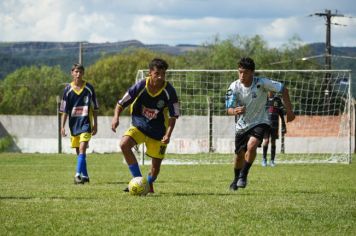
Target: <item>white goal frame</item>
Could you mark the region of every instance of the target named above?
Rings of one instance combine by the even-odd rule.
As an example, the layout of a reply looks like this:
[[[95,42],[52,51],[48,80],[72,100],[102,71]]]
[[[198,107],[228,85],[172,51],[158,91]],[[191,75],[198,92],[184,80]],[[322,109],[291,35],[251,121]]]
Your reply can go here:
[[[188,70],[183,69],[175,70],[169,69],[166,74],[166,80],[173,83],[181,100],[183,91],[180,86],[187,86],[184,89],[191,92],[194,98],[194,89],[189,86],[201,86],[203,82],[196,78],[197,84],[188,84],[192,81],[183,81],[194,78],[194,74],[211,75],[217,74],[222,75],[226,75],[223,82],[212,77],[209,86],[213,88],[206,92],[205,100],[203,97],[205,92],[200,90],[201,103],[206,103],[204,108],[198,108],[205,111],[204,115],[189,110],[190,115],[186,116],[187,110],[183,110],[188,106],[183,106],[182,115],[178,120],[172,136],[171,142],[167,150],[168,153],[188,154],[205,153],[233,153],[234,147],[234,120],[224,115],[216,115],[214,110],[217,105],[217,98],[206,96],[210,93],[216,93],[220,94],[218,100],[222,100],[229,85],[232,82],[237,78],[238,70],[205,70],[201,69],[197,70],[192,69]],[[277,139],[277,153],[283,153],[284,147],[290,158],[283,160],[278,160],[279,163],[351,163],[352,151],[353,146],[352,139],[354,123],[353,105],[353,101],[351,93],[351,70],[255,70],[257,76],[270,78],[287,84],[290,94],[293,94],[293,89],[287,83],[304,83],[303,79],[299,80],[284,81],[273,75],[285,75],[286,78],[295,74],[304,78],[304,76],[309,78],[307,86],[312,85],[317,90],[319,86],[314,84],[313,75],[318,81],[318,76],[327,75],[318,82],[324,83],[325,78],[330,78],[326,84],[326,89],[322,88],[314,93],[312,89],[306,93],[329,96],[329,94],[339,93],[334,91],[334,87],[329,87],[331,83],[336,83],[331,86],[336,86],[340,78],[345,81],[341,81],[347,90],[340,93],[342,97],[341,100],[343,111],[334,110],[339,115],[325,115],[321,109],[316,112],[322,114],[317,117],[321,122],[332,122],[333,119],[340,120],[338,138],[340,143],[332,141],[336,138],[330,137],[329,140],[322,134],[318,134],[320,140],[323,140],[323,144],[315,144],[320,146],[309,153],[292,151],[293,147],[300,145],[302,151],[304,146],[311,146],[319,138],[307,137],[289,137],[288,134],[289,124],[293,125],[293,122],[287,124],[287,134],[285,138],[286,143],[281,143]],[[189,127],[199,127],[202,122],[206,124],[203,129],[206,129],[204,134],[195,140],[188,134],[195,131]],[[147,74],[148,70],[138,70],[136,77],[136,81],[144,79]],[[319,159],[298,158],[312,153],[321,156],[323,156]],[[308,120],[308,115],[301,115],[298,117]],[[224,126],[219,128],[219,124],[225,124],[229,122],[228,126]],[[315,99],[311,97],[311,104],[319,97]],[[294,97],[291,97],[292,103],[295,103]],[[142,144],[142,154],[144,156],[144,148]],[[330,104],[330,106],[336,106],[339,104]],[[189,100],[188,96],[182,99]],[[224,137],[216,137],[220,135],[224,135]],[[205,148],[196,148],[200,146]],[[338,96],[335,100],[339,100]],[[309,113],[313,113],[312,109]]]

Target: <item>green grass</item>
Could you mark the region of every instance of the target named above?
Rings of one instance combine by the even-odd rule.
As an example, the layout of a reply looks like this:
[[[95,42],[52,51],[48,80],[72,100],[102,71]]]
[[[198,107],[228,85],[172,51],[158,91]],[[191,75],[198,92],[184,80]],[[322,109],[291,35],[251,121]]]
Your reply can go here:
[[[233,173],[231,164],[207,165],[163,165],[158,179],[155,185],[155,194],[144,197],[135,197],[121,191],[130,179],[130,174],[120,154],[89,155],[88,166],[91,179],[91,184],[77,186],[72,183],[76,161],[74,155],[18,154],[0,154],[0,235],[219,235],[356,235],[356,165],[335,164],[279,165],[274,168],[263,168],[257,164],[252,167],[247,188],[232,193],[228,189]],[[142,173],[147,174],[149,165],[142,166]]]

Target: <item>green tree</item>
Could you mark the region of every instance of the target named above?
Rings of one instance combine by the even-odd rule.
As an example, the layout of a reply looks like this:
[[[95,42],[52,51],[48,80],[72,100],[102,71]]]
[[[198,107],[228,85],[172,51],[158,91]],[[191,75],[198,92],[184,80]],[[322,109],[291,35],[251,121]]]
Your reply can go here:
[[[29,67],[23,67],[8,75],[0,84],[0,114],[13,114],[36,115],[52,115],[56,114],[56,96],[61,95],[65,82],[69,82],[69,76],[63,73],[58,66],[54,67],[42,66],[33,66]]]

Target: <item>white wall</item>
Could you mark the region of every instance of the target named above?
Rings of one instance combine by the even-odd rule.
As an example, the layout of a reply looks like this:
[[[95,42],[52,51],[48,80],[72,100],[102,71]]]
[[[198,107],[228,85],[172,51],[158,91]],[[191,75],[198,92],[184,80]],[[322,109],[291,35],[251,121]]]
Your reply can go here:
[[[0,138],[9,133],[13,138],[18,148],[21,152],[28,153],[58,153],[58,128],[56,116],[16,116],[0,115]],[[209,151],[209,132],[208,117],[196,116],[187,116],[178,118],[172,138],[167,150],[168,153],[200,153]],[[286,137],[285,142],[286,153],[304,153],[308,152],[317,153],[347,152],[348,148],[348,138],[336,139],[336,137],[318,137],[300,138]],[[120,124],[116,133],[111,131],[111,121],[112,117],[98,117],[98,133],[91,139],[88,152],[106,153],[113,152],[119,152],[119,142],[121,137],[124,132],[130,125],[130,117],[120,117]],[[233,153],[234,149],[234,117],[213,117],[213,147],[217,153]],[[69,137],[62,138],[62,152],[67,153],[74,153],[70,146]],[[277,143],[277,151],[281,150],[279,140]]]

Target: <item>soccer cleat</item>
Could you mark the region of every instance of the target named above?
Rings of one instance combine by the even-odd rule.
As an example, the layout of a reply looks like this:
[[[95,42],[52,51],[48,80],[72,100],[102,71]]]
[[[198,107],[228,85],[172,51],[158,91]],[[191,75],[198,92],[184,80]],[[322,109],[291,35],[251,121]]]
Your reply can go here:
[[[238,190],[237,182],[234,180],[230,185],[230,190],[234,191]]]
[[[267,160],[266,159],[262,159],[262,161],[261,165],[264,167],[268,166],[267,165]]]
[[[84,183],[81,177],[78,175],[79,176],[75,176],[74,179],[74,184],[84,184]]]
[[[82,176],[82,182],[85,183],[89,183],[90,181],[89,177],[85,176]]]
[[[122,190],[125,192],[129,192],[129,188],[127,187],[124,189]]]
[[[276,164],[275,164],[274,160],[271,160],[270,162],[270,166],[273,167],[275,167]]]
[[[247,177],[240,177],[237,182],[236,186],[239,188],[245,188],[247,184]]]

